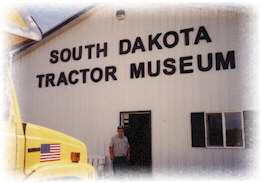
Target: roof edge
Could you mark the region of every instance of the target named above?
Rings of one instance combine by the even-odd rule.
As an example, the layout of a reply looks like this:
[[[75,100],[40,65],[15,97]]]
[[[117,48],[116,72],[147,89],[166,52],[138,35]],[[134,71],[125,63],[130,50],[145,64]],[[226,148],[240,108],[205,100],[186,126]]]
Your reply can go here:
[[[89,6],[77,12],[77,13],[66,19],[49,30],[42,35],[42,40],[41,40],[39,41],[35,41],[25,42],[25,45],[11,52],[13,59],[16,58],[22,53],[27,50],[31,47],[37,43],[44,42],[42,41],[44,39],[48,37],[55,32],[59,30],[73,21],[79,17],[86,13],[92,9],[97,6],[97,4],[93,4]]]

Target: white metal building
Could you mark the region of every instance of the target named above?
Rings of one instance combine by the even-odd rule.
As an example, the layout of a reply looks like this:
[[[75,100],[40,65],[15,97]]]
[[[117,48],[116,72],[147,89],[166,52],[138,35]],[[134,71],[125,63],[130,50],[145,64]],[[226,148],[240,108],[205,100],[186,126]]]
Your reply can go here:
[[[87,145],[88,154],[98,154],[106,156],[106,171],[110,173],[112,164],[110,159],[108,150],[110,139],[116,132],[116,127],[120,124],[124,124],[130,141],[132,158],[134,165],[138,162],[152,169],[153,175],[164,173],[172,176],[184,172],[191,173],[195,172],[199,173],[212,170],[229,172],[246,168],[251,160],[246,158],[253,152],[250,137],[251,116],[257,108],[254,104],[255,60],[252,56],[252,44],[255,40],[251,31],[252,14],[246,10],[238,7],[230,7],[184,6],[172,4],[151,5],[140,6],[130,5],[102,5],[90,6],[71,17],[44,34],[44,39],[38,42],[30,43],[15,53],[13,60],[13,74],[23,121],[37,124],[60,131],[77,138]]]

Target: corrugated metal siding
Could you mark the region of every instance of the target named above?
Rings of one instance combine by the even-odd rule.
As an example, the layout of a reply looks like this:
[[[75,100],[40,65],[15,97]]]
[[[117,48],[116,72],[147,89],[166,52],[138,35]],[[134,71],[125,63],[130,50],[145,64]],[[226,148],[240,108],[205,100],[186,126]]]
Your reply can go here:
[[[126,19],[119,22],[115,16],[115,11],[122,7],[111,7],[103,9],[76,25],[72,27],[48,42],[13,63],[15,80],[23,121],[39,124],[71,135],[86,143],[89,154],[104,154],[108,157],[108,147],[110,139],[116,132],[116,127],[119,123],[119,115],[121,111],[152,110],[152,153],[153,171],[157,173],[161,172],[178,173],[182,170],[188,170],[233,169],[241,166],[246,150],[193,148],[191,146],[190,112],[237,111],[254,108],[253,104],[245,100],[251,97],[249,86],[244,80],[248,74],[248,62],[249,56],[244,49],[243,44],[247,44],[247,40],[243,38],[244,16],[236,11],[227,11],[216,9],[185,7],[165,5],[141,7],[130,6],[124,7],[126,14]],[[68,72],[74,69],[79,69],[109,66],[114,64],[117,68],[117,81],[93,83],[88,79],[87,84],[79,83],[75,85],[44,88],[38,89],[37,84],[36,74]],[[119,55],[119,40],[126,38],[133,41],[137,36],[141,36],[147,50],[147,38],[149,34],[164,33],[171,30],[179,32],[181,29],[195,27],[195,31],[190,33],[190,46],[184,46],[184,37],[180,34],[180,39],[178,44],[175,48],[158,50],[154,46],[153,51],[142,52],[138,51],[134,54]],[[60,50],[66,47],[70,48],[88,44],[94,44],[108,42],[108,56],[104,58],[94,58],[90,60],[83,58],[79,61],[71,61],[64,63],[50,64],[49,59],[50,51],[54,49]],[[142,79],[130,79],[129,68],[131,63],[152,61],[153,65],[157,59],[163,60],[170,57],[176,59],[177,72],[173,75],[168,77],[162,73],[156,78],[146,76]],[[229,50],[235,50],[236,62],[236,69],[215,71],[215,64],[210,72],[200,72],[197,67],[196,54],[202,54],[202,60],[206,63],[208,53],[222,52],[226,54]],[[179,74],[179,56],[193,56],[193,64],[194,74]],[[212,40],[212,44],[202,41],[197,45],[192,45],[200,25],[205,26]],[[107,157],[107,168],[110,163]],[[213,63],[216,58],[213,54]]]

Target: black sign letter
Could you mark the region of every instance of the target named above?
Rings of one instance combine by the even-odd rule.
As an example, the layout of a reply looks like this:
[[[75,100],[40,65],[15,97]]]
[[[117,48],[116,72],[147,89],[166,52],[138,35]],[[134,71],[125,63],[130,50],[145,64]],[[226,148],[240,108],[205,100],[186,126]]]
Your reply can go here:
[[[187,56],[189,57],[181,57],[180,60],[180,72],[181,74],[188,73],[192,73],[193,71],[193,69],[191,69],[185,70],[185,67],[188,66],[192,66],[192,62],[184,63],[185,60],[190,60],[194,57],[191,56]]]
[[[117,67],[112,66],[110,67],[106,67],[105,70],[105,80],[108,81],[109,80],[109,76],[111,76],[113,80],[117,80],[116,76],[115,75],[117,69],[115,68]],[[108,71],[111,69],[113,71]]]
[[[83,73],[83,83],[86,83],[86,73],[89,72],[89,69],[83,69],[79,71],[82,73]]]
[[[124,40],[120,40],[119,49],[119,51],[120,55],[129,53],[131,48],[131,42],[127,39],[122,39]],[[127,48],[125,51],[124,48],[123,44],[126,43],[127,44]]]
[[[168,69],[163,69],[164,74],[169,75],[171,75],[175,73],[176,71],[176,67],[173,65],[175,62],[176,61],[172,58],[168,58],[164,60],[164,66],[171,69],[171,71],[166,70]],[[173,64],[171,64],[172,62]]]
[[[160,72],[160,60],[157,60],[156,72],[154,73],[152,73],[152,67],[151,62],[148,62],[148,72],[149,76],[154,77],[158,76]]]
[[[75,80],[72,80],[72,75],[74,74],[78,75],[80,73],[76,70],[73,70],[69,73],[68,80],[71,84],[76,84],[78,81],[77,77]]]
[[[66,85],[68,85],[68,83],[66,79],[65,74],[66,73],[62,72],[61,71],[57,84],[58,87],[62,82]]]
[[[47,88],[49,85],[49,81],[50,83],[52,86],[52,87],[55,86],[54,81],[55,75],[52,73],[48,74],[46,74],[46,84],[45,82]]]
[[[199,70],[204,72],[209,71],[212,67],[213,64],[212,59],[212,53],[209,53],[208,56],[208,66],[207,67],[203,67],[202,62],[202,55],[197,55],[198,66]]]
[[[139,63],[138,69],[136,68],[136,64],[134,63],[130,65],[130,76],[133,80],[135,74],[136,79],[137,78],[139,78],[140,77],[140,73],[142,78],[146,77],[145,76],[145,72],[144,63]]]
[[[220,52],[216,53],[216,70],[220,70],[220,65],[222,65],[223,69],[226,70],[227,70],[229,65],[230,65],[231,69],[234,69],[235,67],[235,57],[234,53],[236,52],[233,51],[229,51],[227,52],[226,61],[224,58],[222,52]]]
[[[41,88],[42,86],[42,79],[45,75],[43,73],[42,75],[38,75],[35,77],[39,78],[38,87]]]
[[[162,49],[162,47],[157,40],[160,36],[162,33],[158,33],[152,40],[152,35],[149,35],[149,50],[152,50],[152,46],[155,44],[158,49]]]
[[[82,46],[79,46],[78,58],[77,56],[76,58],[76,47],[73,48],[73,59],[76,60],[80,60],[82,56]]]
[[[137,49],[141,49],[144,53],[145,49],[143,43],[141,39],[141,37],[137,37],[134,44],[132,51],[132,53],[135,53]]]
[[[188,28],[190,29],[186,29],[180,30],[180,33],[185,33],[185,45],[189,45],[189,32],[195,31],[194,30],[194,28]]]
[[[206,30],[204,26],[201,26],[201,28],[200,26],[195,40],[194,44],[198,44],[200,40],[203,40],[204,39],[208,42],[212,42],[209,36],[207,31]]]
[[[91,72],[91,76],[90,76],[92,81],[94,82],[98,82],[102,79],[103,73],[102,69],[101,69],[97,67],[98,68],[94,68]],[[94,74],[97,70],[99,74],[97,80],[94,76]]]
[[[65,62],[69,61],[71,57],[71,53],[70,49],[66,48],[64,48],[60,53],[60,57],[61,61]],[[64,56],[64,53],[67,52],[67,57]]]
[[[178,34],[174,31],[170,31],[168,32],[164,35],[163,40],[164,45],[168,48],[172,48],[172,47],[176,46],[179,40]],[[167,40],[169,35],[172,35],[174,38],[174,42],[171,44],[169,44]]]
[[[51,63],[54,64],[58,62],[58,58],[60,58],[56,55],[59,53],[57,50],[52,50],[50,53],[51,58],[52,57],[50,60]],[[53,58],[55,59],[52,59]]]
[[[107,55],[107,44],[105,41],[104,46],[105,47],[100,49],[100,44],[97,44],[96,55],[97,58],[101,57],[100,56],[100,52],[103,52],[104,53],[104,57],[108,56]]]

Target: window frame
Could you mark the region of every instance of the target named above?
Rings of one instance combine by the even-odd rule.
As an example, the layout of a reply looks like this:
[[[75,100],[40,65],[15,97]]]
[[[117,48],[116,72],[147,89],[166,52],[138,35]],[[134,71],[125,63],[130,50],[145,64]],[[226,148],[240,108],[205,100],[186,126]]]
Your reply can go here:
[[[205,144],[206,148],[211,149],[244,149],[245,147],[245,143],[244,120],[243,111],[218,111],[214,112],[215,111],[211,112],[204,112],[204,117],[205,135]],[[227,146],[226,143],[227,138],[226,133],[226,124],[225,113],[240,113],[241,115],[241,122],[242,134],[242,138],[243,146]],[[217,113],[221,113],[222,117],[222,128],[223,142],[223,146],[212,146],[208,145],[208,137],[207,120],[207,114],[215,114]]]

